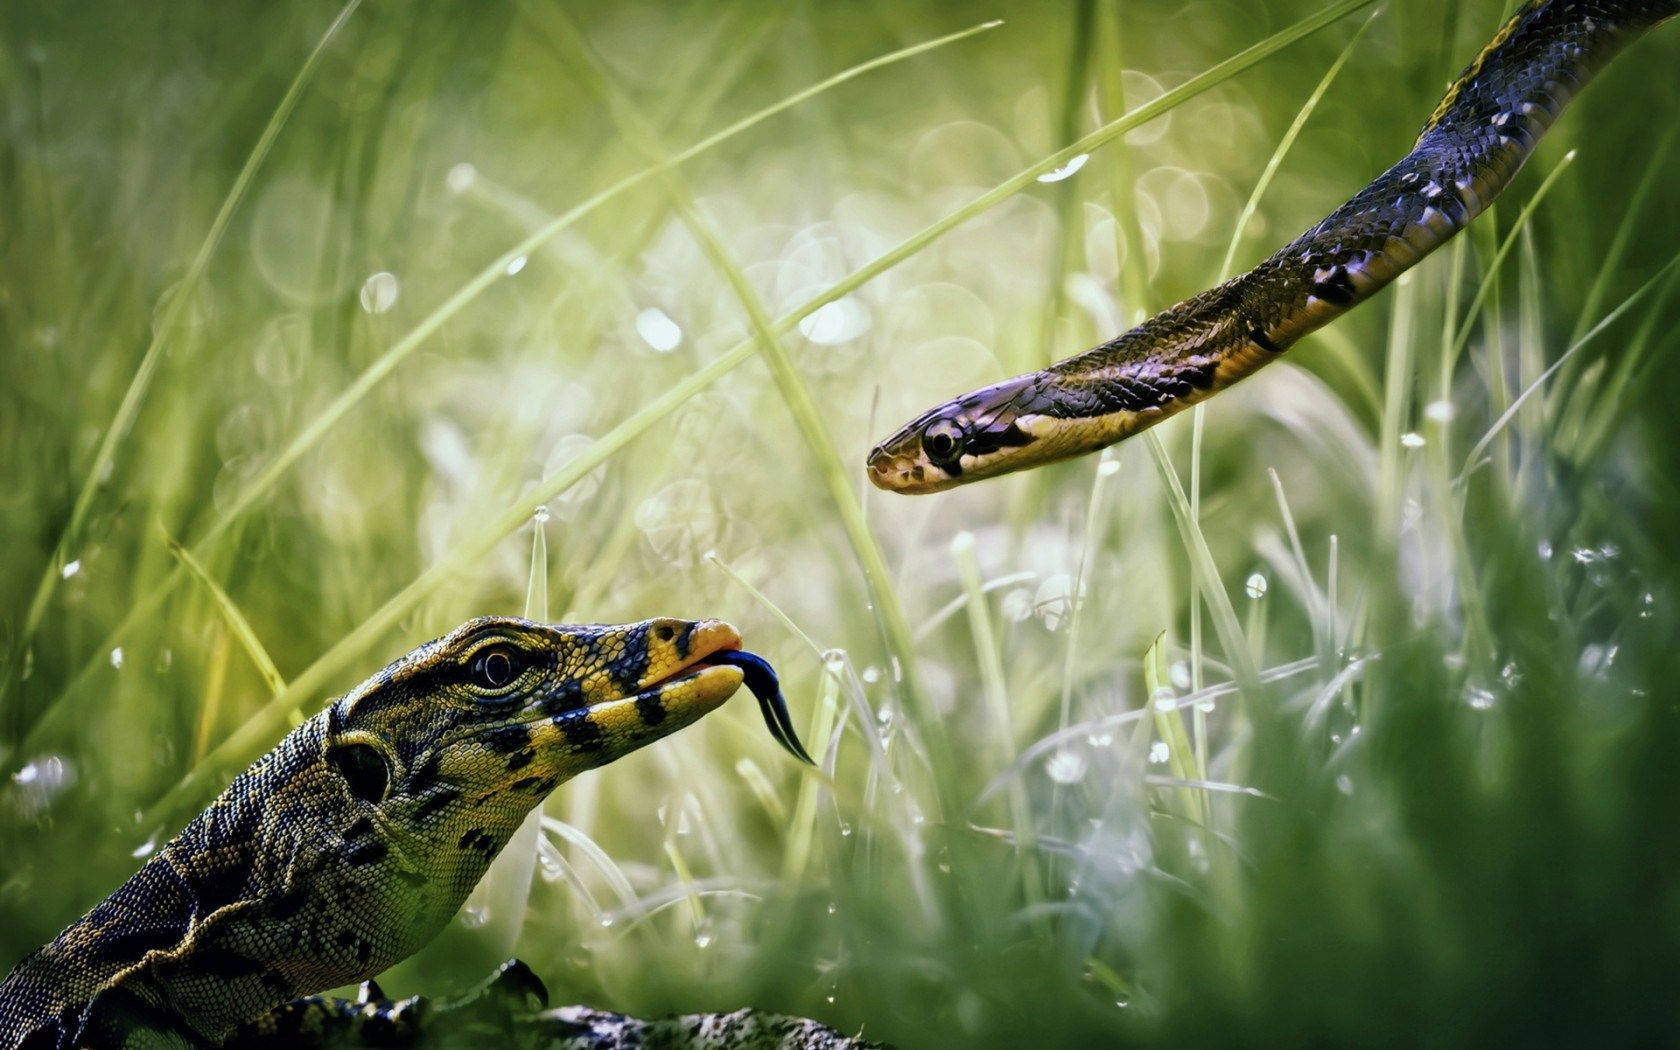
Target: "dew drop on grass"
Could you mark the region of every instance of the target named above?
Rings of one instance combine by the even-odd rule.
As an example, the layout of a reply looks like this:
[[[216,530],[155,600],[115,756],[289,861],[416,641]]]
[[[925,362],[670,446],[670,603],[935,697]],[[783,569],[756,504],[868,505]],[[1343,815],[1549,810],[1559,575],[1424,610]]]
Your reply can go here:
[[[155,834],[142,843],[131,852],[131,857],[135,859],[144,859],[150,856],[156,851],[158,844],[158,835]]]
[[[847,296],[819,308],[799,321],[798,330],[811,343],[821,346],[838,346],[859,338],[870,330],[872,321],[868,310],[853,297]]]
[[[1163,712],[1172,712],[1178,709],[1178,696],[1169,686],[1161,686],[1154,691],[1152,698],[1156,710]]]
[[[1247,578],[1245,586],[1247,596],[1253,600],[1260,600],[1266,595],[1268,588],[1268,580],[1262,573],[1254,572]]]
[[[1034,602],[1032,594],[1027,588],[1016,588],[1007,592],[1000,603],[1000,613],[1006,621],[1016,623],[1023,622],[1032,615]]]
[[[1447,400],[1436,400],[1429,403],[1424,410],[1425,418],[1432,422],[1442,424],[1449,422],[1454,418],[1455,411],[1452,403]]]
[[[1495,705],[1497,699],[1494,693],[1486,687],[1474,682],[1470,682],[1465,685],[1463,693],[1465,703],[1474,710],[1484,711],[1492,709]]]
[[[519,255],[509,261],[505,269],[506,276],[514,276],[521,272],[526,266],[528,262],[528,257],[524,255]]]
[[[1083,168],[1089,160],[1089,154],[1083,153],[1074,156],[1061,166],[1055,169],[1038,175],[1036,179],[1039,183],[1053,183],[1065,180],[1075,174]]]
[[[546,882],[556,882],[563,878],[565,871],[565,862],[558,849],[545,834],[538,839],[537,857],[540,871]]]
[[[862,682],[867,685],[872,685],[878,683],[881,678],[881,671],[879,667],[872,665],[865,668],[861,673],[860,677]]]
[[[124,652],[122,646],[112,648],[109,656],[109,660],[112,667],[116,669],[122,669],[124,662]]]
[[[1426,443],[1425,437],[1417,432],[1407,432],[1400,437],[1400,442],[1402,446],[1411,449],[1422,448]]]
[[[460,912],[460,919],[463,925],[469,928],[481,928],[488,923],[490,916],[489,907],[468,905],[462,908]]]
[[[1174,661],[1169,668],[1169,680],[1175,689],[1185,690],[1191,686],[1191,675],[1187,661]]]
[[[1046,773],[1053,782],[1065,785],[1076,783],[1083,779],[1087,771],[1088,765],[1085,756],[1076,750],[1062,747],[1052,754],[1045,764]]]
[[[1170,759],[1170,751],[1167,744],[1162,741],[1155,741],[1150,745],[1148,759],[1151,764],[1164,764]]]
[[[671,317],[658,307],[649,307],[639,312],[635,320],[635,330],[642,340],[656,352],[667,353],[676,349],[682,343],[683,333],[680,327]]]
[[[476,181],[477,175],[476,168],[470,163],[462,162],[450,167],[445,179],[446,187],[451,193],[460,194],[470,189]]]
[[[61,578],[67,580],[73,577],[80,571],[81,563],[79,559],[68,562],[61,568]]]
[[[389,311],[396,303],[400,290],[398,279],[389,271],[379,271],[368,277],[362,285],[359,296],[360,305],[365,312],[372,315],[382,314]]]
[[[1092,747],[1104,748],[1112,746],[1115,738],[1113,733],[1104,731],[1093,733],[1087,735],[1087,741]]]
[[[1353,794],[1354,787],[1353,782],[1350,776],[1346,774],[1342,774],[1336,778],[1335,783],[1337,790],[1344,795],[1349,796]]]
[[[712,934],[703,932],[698,934],[694,938],[694,942],[697,948],[703,950],[707,948],[712,944],[714,939]]]

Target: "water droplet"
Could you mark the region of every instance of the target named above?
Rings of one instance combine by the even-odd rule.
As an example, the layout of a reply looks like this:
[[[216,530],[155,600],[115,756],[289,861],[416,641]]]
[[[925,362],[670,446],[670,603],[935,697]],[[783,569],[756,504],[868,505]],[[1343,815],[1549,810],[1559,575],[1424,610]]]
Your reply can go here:
[[[1164,764],[1170,759],[1170,749],[1164,741],[1156,741],[1151,744],[1149,751],[1148,759],[1151,764]]]
[[[668,562],[695,565],[703,552],[717,547],[724,520],[713,499],[710,487],[700,479],[683,479],[666,486],[639,504],[633,519],[654,551]]]
[[[842,837],[848,837],[852,834],[853,830],[852,826],[848,823],[842,821],[839,826],[839,830]]]
[[[1113,733],[1105,731],[1093,733],[1087,735],[1087,742],[1093,747],[1104,748],[1112,746],[1115,738]]]
[[[1446,400],[1437,400],[1429,402],[1424,411],[1425,418],[1432,422],[1444,424],[1454,419],[1455,411],[1453,404]]]
[[[1056,632],[1073,609],[1073,586],[1071,576],[1065,572],[1048,576],[1040,585],[1034,597],[1034,607],[1045,629]]]
[[[1492,709],[1495,705],[1497,698],[1492,691],[1478,683],[1472,682],[1467,682],[1463,691],[1463,697],[1466,704],[1474,710],[1484,711]]]
[[[61,578],[67,580],[73,577],[80,571],[81,563],[78,558],[69,562],[62,567],[61,572]]]
[[[682,343],[683,333],[679,325],[667,314],[657,307],[650,307],[640,311],[635,320],[635,328],[637,333],[649,347],[658,352],[665,353],[675,349]]]
[[[1006,593],[1000,603],[1000,613],[1006,621],[1016,623],[1024,621],[1032,615],[1034,603],[1032,593],[1024,587],[1013,589]]]
[[[1337,790],[1344,795],[1349,796],[1353,794],[1354,786],[1351,777],[1346,774],[1342,774],[1336,777],[1335,783]]]
[[[830,902],[826,907],[826,911],[828,915],[835,915],[838,910],[836,902]]]
[[[528,257],[524,255],[518,255],[507,263],[505,270],[506,275],[511,277],[521,272],[526,266],[528,262]]]
[[[1131,1004],[1131,1000],[1126,995],[1117,995],[1114,1001],[1116,1007],[1122,1009],[1127,1009]]]
[[[1085,776],[1088,766],[1085,756],[1076,750],[1061,747],[1046,761],[1045,770],[1051,780],[1059,784],[1071,784],[1079,782]]]
[[[1163,712],[1172,712],[1177,710],[1179,701],[1176,693],[1169,686],[1162,686],[1153,691],[1152,700],[1156,710]]]
[[[1425,445],[1426,441],[1423,435],[1415,432],[1407,432],[1400,437],[1400,442],[1402,446],[1411,449],[1421,448]]]
[[[1548,541],[1543,540],[1538,543],[1538,554],[1543,559],[1550,559],[1554,553],[1552,544]]]
[[[1247,578],[1245,586],[1247,596],[1253,600],[1260,600],[1266,595],[1268,587],[1268,580],[1262,573],[1254,572]]]
[[[488,923],[490,916],[489,907],[468,905],[462,907],[458,915],[463,925],[469,928],[480,928]]]
[[[870,313],[855,297],[848,296],[824,305],[799,321],[798,330],[809,341],[820,346],[838,346],[856,339],[868,332],[872,325]]]
[[[544,834],[538,840],[537,858],[540,871],[546,882],[558,882],[564,877],[566,864],[556,845]]]
[[[109,660],[112,667],[118,669],[122,668],[124,661],[124,654],[122,646],[113,647],[109,655]]]
[[[1037,176],[1037,181],[1041,183],[1054,183],[1067,179],[1082,169],[1089,160],[1089,154],[1083,153],[1074,156],[1061,166],[1055,169],[1043,173]]]
[[[603,916],[600,920],[600,926],[603,928],[611,928],[614,924],[614,918],[609,915],[607,916]]]
[[[458,194],[463,193],[472,187],[476,181],[477,175],[476,169],[472,163],[462,162],[451,167],[447,173],[445,182],[448,190],[453,193]]]
[[[877,666],[872,665],[865,668],[861,673],[860,678],[863,683],[867,685],[872,685],[878,683],[881,678],[881,669]]]
[[[697,948],[703,950],[707,948],[712,944],[714,939],[712,934],[703,932],[698,934],[694,938],[694,942]]]
[[[359,298],[362,309],[369,314],[382,314],[390,310],[396,303],[400,289],[398,279],[389,271],[379,271],[368,277],[360,290]]]
[[[1187,661],[1174,661],[1169,668],[1169,680],[1175,689],[1186,690],[1191,686],[1191,675]]]
[[[540,526],[546,524],[550,518],[550,511],[546,505],[540,505],[533,511],[533,520],[536,525]]]
[[[28,762],[12,775],[13,782],[18,786],[20,808],[26,813],[32,815],[40,813],[75,780],[73,766],[58,755],[49,755]]]
[[[156,851],[158,844],[158,835],[154,834],[131,852],[131,857],[135,859],[143,859],[149,857]]]

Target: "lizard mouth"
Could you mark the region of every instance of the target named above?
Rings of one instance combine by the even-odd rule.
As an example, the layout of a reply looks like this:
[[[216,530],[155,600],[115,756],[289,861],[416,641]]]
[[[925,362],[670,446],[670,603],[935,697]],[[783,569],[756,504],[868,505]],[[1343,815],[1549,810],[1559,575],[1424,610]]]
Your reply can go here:
[[[745,684],[757,699],[767,728],[778,744],[796,758],[808,764],[815,764],[798,738],[774,669],[763,658],[740,648],[740,635],[725,624],[718,624],[709,638],[695,640],[704,650],[694,654],[689,663],[664,678],[651,682],[633,698],[645,720],[656,709],[686,713],[699,709],[694,717],[719,705]]]

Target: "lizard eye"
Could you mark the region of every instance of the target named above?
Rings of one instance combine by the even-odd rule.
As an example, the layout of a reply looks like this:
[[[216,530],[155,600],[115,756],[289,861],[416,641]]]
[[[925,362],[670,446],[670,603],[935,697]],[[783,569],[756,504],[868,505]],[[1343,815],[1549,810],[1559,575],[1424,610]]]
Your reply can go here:
[[[327,752],[327,760],[343,777],[352,795],[369,803],[377,803],[383,800],[389,785],[390,768],[383,754],[377,748],[365,743],[349,743],[335,746]]]
[[[473,684],[485,689],[498,690],[505,688],[515,680],[524,668],[524,662],[519,653],[508,647],[499,645],[490,647],[480,652],[473,659],[470,667]]]

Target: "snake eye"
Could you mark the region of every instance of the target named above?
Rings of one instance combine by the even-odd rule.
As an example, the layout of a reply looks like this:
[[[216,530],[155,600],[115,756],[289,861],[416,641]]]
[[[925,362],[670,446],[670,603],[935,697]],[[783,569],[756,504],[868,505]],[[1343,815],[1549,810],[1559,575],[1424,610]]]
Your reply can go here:
[[[473,684],[485,689],[498,690],[505,688],[515,680],[523,669],[524,663],[519,653],[509,647],[497,645],[481,651],[473,658],[470,670]]]
[[[924,431],[922,438],[923,449],[936,464],[948,463],[956,460],[960,454],[963,444],[962,432],[957,425],[948,420],[937,420]]]

